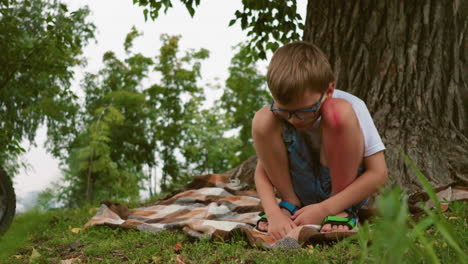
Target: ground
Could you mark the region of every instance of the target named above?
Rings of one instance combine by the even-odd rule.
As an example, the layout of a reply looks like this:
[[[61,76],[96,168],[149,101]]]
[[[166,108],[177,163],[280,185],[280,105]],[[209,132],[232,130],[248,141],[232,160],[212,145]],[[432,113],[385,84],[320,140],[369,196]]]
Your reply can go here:
[[[97,226],[84,230],[83,226],[98,208],[89,208],[73,209],[44,212],[30,212],[17,216],[11,228],[0,240],[0,263],[158,263],[321,263],[374,262],[380,258],[391,260],[399,256],[393,256],[391,248],[387,253],[379,249],[387,245],[378,245],[383,240],[372,239],[372,235],[387,233],[401,244],[407,236],[403,233],[396,237],[394,230],[366,233],[367,228],[361,224],[362,232],[355,237],[331,244],[311,245],[299,249],[286,251],[280,250],[267,250],[252,248],[241,235],[235,236],[227,241],[213,241],[205,239],[194,239],[179,231],[165,231],[155,234],[102,226]],[[467,222],[468,202],[454,202],[443,215],[453,230],[454,238],[465,253],[468,246],[468,231]],[[425,236],[434,247],[436,256],[443,263],[459,263],[459,256],[436,227],[433,226],[425,230]],[[422,262],[421,256],[411,250],[403,249],[405,253],[401,259],[409,263],[414,263],[414,258]],[[382,226],[379,220],[377,224],[370,224],[370,230]],[[424,244],[419,244],[422,255],[426,254]],[[387,243],[391,247],[391,241],[387,239]]]

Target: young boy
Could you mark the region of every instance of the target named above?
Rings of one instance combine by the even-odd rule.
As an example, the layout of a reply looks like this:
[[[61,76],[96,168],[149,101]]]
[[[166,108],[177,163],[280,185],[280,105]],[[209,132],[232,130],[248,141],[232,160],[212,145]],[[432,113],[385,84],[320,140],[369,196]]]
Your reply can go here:
[[[378,186],[387,183],[387,169],[383,152],[385,148],[364,102],[351,94],[335,89],[333,72],[327,58],[319,48],[309,42],[294,42],[279,48],[275,53],[269,65],[267,76],[268,86],[274,99],[271,105],[263,107],[254,115],[252,133],[258,160],[255,175],[255,182],[266,216],[259,221],[257,228],[266,231],[276,239],[282,238],[294,227],[309,224],[322,224],[322,232],[338,229],[346,230],[354,227],[356,223],[355,217],[358,210],[367,200],[366,198],[377,190]],[[274,188],[278,191],[282,199],[280,205],[276,202]]]

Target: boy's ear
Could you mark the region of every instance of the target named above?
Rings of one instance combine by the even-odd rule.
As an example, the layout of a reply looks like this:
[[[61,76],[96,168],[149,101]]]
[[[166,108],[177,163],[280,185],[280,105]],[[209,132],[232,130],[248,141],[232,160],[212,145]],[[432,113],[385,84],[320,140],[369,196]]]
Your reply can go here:
[[[335,82],[330,82],[327,89],[325,93],[326,96],[331,98],[332,96],[336,85]]]

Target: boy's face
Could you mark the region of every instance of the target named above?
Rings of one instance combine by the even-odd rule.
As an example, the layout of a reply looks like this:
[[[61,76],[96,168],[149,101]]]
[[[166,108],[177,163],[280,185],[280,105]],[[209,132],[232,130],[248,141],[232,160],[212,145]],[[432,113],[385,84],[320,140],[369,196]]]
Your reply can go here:
[[[304,130],[315,122],[318,118],[320,116],[321,106],[326,99],[327,98],[332,96],[334,89],[335,84],[331,82],[328,88],[323,94],[318,92],[310,91],[305,91],[303,95],[292,102],[288,104],[282,104],[274,100],[273,107],[275,109],[286,110],[284,111],[273,111],[277,116],[287,121],[297,129],[300,130]],[[295,114],[291,114],[297,111],[300,115],[304,119],[302,120]]]

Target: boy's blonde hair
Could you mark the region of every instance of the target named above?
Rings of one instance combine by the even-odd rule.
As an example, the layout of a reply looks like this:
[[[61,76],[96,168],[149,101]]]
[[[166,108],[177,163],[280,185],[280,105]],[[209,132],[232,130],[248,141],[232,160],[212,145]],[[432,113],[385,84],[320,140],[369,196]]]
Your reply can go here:
[[[298,41],[287,44],[277,49],[272,58],[268,67],[267,80],[268,86],[273,97],[281,103],[286,104],[293,102],[296,98],[300,98],[306,90],[323,93],[328,88],[328,84],[334,81],[333,71],[327,58],[323,52],[318,47],[311,43],[303,41]]]

